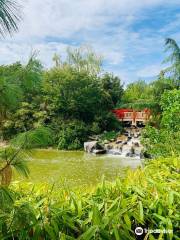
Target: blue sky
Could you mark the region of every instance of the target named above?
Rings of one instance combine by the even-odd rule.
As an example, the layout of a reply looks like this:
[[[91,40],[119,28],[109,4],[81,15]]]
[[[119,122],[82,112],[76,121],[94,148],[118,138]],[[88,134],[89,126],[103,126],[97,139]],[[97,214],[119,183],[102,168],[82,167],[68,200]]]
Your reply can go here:
[[[98,54],[102,55],[104,62],[103,66],[104,70],[112,72],[120,77],[125,84],[140,79],[151,80],[155,78],[161,69],[165,67],[162,63],[167,54],[164,51],[164,40],[168,37],[173,37],[180,45],[180,0],[110,0],[112,1],[103,0],[19,0],[23,8],[23,21],[20,23],[19,32],[10,37],[0,40],[0,64],[5,64],[14,62],[18,60],[26,62],[32,50],[38,50],[40,59],[46,67],[52,66],[52,57],[55,52],[64,57],[67,46],[75,47],[86,44],[91,45]]]

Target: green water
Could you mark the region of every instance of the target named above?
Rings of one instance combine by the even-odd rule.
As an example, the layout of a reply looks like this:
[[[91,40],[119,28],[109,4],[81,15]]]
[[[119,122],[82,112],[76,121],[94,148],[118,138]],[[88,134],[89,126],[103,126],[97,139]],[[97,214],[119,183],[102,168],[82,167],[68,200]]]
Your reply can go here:
[[[110,156],[106,155],[96,156],[79,151],[70,151],[42,150],[37,150],[33,152],[32,156],[28,162],[28,165],[30,169],[30,181],[35,182],[43,182],[54,183],[58,184],[72,187],[81,186],[93,186],[98,183],[101,179],[104,174],[106,180],[110,180],[110,181],[115,179],[115,177],[123,174],[123,168],[129,166],[135,168],[140,164],[140,160],[134,159],[123,159],[118,156]]]

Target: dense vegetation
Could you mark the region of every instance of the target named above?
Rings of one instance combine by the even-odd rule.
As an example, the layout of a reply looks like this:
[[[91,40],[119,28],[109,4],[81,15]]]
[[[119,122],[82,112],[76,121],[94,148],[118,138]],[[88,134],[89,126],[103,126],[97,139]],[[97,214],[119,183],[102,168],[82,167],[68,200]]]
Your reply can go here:
[[[56,54],[54,57],[55,66],[50,69],[44,69],[34,53],[25,66],[20,63],[16,63],[6,66],[0,66],[0,90],[1,94],[0,105],[0,131],[4,140],[9,140],[13,138],[19,139],[19,133],[22,139],[24,131],[32,136],[31,131],[34,137],[38,138],[42,136],[41,143],[33,147],[42,147],[55,146],[61,149],[80,149],[89,136],[99,134],[103,134],[104,131],[116,131],[122,129],[119,123],[111,112],[112,109],[118,107],[131,107],[135,109],[142,109],[147,108],[151,109],[152,116],[150,125],[156,128],[151,130],[151,136],[157,132],[157,128],[163,128],[164,130],[168,130],[168,134],[173,139],[179,139],[179,133],[173,135],[179,127],[179,105],[179,84],[180,78],[179,67],[179,50],[178,46],[171,38],[166,41],[167,47],[173,49],[172,53],[169,58],[172,62],[172,66],[160,73],[157,79],[149,83],[142,80],[129,84],[124,91],[119,78],[107,73],[103,73],[101,57],[97,56],[89,47],[82,47],[78,49],[67,49],[67,57],[63,62]],[[165,135],[164,131],[158,135]],[[174,123],[169,124],[173,119]],[[148,130],[146,128],[146,137]],[[171,125],[168,128],[167,124]]]
[[[167,159],[159,159],[148,162],[143,169],[140,168],[134,171],[130,170],[126,173],[126,177],[117,179],[112,184],[103,180],[102,183],[93,190],[84,194],[79,192],[74,193],[66,189],[52,188],[46,185],[19,184],[13,184],[10,188],[10,192],[6,192],[5,188],[1,188],[0,225],[0,239],[17,239],[21,240],[28,239],[49,239],[53,240],[62,239],[114,239],[118,240],[135,239],[134,229],[138,226],[151,230],[160,229],[161,233],[154,233],[148,232],[143,235],[144,239],[178,239],[179,215],[178,211],[180,202],[179,187],[179,159],[175,158],[169,158]],[[163,230],[168,230],[169,232],[163,234]]]
[[[60,149],[77,149],[81,148],[84,141],[87,140],[89,135],[98,134],[104,131],[117,130],[120,128],[119,123],[111,112],[111,110],[121,98],[123,89],[119,78],[107,73],[100,75],[101,65],[101,59],[93,53],[91,49],[87,48],[74,49],[68,49],[67,54],[67,59],[63,62],[56,56],[55,67],[46,71],[34,55],[33,55],[25,66],[19,63],[0,67],[0,89],[1,93],[0,106],[0,130],[4,139],[8,140],[13,138],[18,134],[31,131],[38,134],[38,129],[46,128],[46,131],[41,131],[42,139],[47,139],[42,135],[49,129],[52,139],[42,144],[42,147],[50,145],[55,145]]]

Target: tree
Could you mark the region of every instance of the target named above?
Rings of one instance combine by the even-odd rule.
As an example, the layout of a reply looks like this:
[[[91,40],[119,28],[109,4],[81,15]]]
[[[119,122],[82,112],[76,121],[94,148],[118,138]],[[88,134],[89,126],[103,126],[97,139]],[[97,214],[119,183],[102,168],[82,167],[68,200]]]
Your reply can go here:
[[[112,74],[107,73],[102,76],[101,81],[103,90],[109,95],[112,100],[114,106],[116,106],[117,103],[120,102],[123,94],[123,88],[121,84],[121,79],[120,81],[119,77],[115,76]]]
[[[171,131],[179,131],[180,127],[180,90],[175,89],[171,91],[166,91],[162,96],[161,100],[162,114],[161,126]]]
[[[43,72],[43,68],[41,63],[38,59],[37,56],[37,52],[33,52],[30,56],[26,64],[24,65],[20,64],[20,65],[17,69],[12,76],[8,74],[8,77],[14,78],[11,80],[21,87],[22,91],[23,91],[24,101],[32,101],[32,97],[38,94],[39,95],[41,88],[42,78]],[[13,68],[12,71],[13,73]]]
[[[153,108],[154,106],[154,104],[152,92],[152,88],[149,84],[142,80],[140,80],[133,83],[130,83],[127,87],[124,92],[124,95],[122,99],[122,103],[121,103],[120,107],[126,107],[130,108],[137,109],[137,110],[147,108]]]
[[[66,63],[78,71],[85,71],[89,74],[92,75],[96,75],[100,73],[102,64],[102,57],[97,55],[90,46],[85,46],[87,45],[76,48],[70,48],[70,46],[67,50],[67,59]]]
[[[1,180],[0,187],[3,186],[7,186],[11,183],[12,177],[12,168],[14,168],[21,174],[26,177],[28,177],[29,173],[29,170],[26,164],[27,157],[27,153],[23,151],[22,147],[23,145],[21,146],[17,148],[15,148],[11,146],[2,150],[0,150],[0,174]]]
[[[41,89],[42,91],[42,77],[43,71],[41,63],[37,59],[35,54],[32,54],[26,65],[23,65],[18,62],[14,64],[6,66],[0,66],[0,92],[1,96],[0,101],[0,130],[4,130],[3,138],[10,137],[10,133],[15,134],[17,129],[19,131],[26,130],[30,130],[32,126],[37,123],[43,122],[43,116],[46,114],[40,106],[42,102]]]
[[[6,119],[8,114],[13,111],[18,107],[20,100],[22,100],[22,90],[20,86],[17,81],[17,74],[21,67],[22,66],[18,63],[13,64],[8,66],[0,66],[0,112],[0,127],[1,129],[2,122],[5,118]]]
[[[0,0],[0,35],[4,36],[7,33],[11,34],[13,32],[18,30],[18,28],[17,24],[20,20],[21,18],[19,13],[20,7],[16,2],[17,1],[11,0]]]
[[[96,114],[98,114],[103,111],[111,109],[112,103],[110,96],[102,89],[98,78],[90,76],[87,72],[82,71],[82,72],[69,68],[64,68],[60,69],[56,68],[47,72],[45,76],[45,80],[43,85],[47,108],[57,116],[59,116],[65,119],[78,119],[84,121],[88,123],[93,121]]]
[[[146,127],[144,131],[142,140],[144,145],[149,153],[153,156],[159,156],[178,155],[180,151],[180,113],[180,90],[175,89],[173,90],[168,90],[163,93],[161,97],[160,105],[162,110],[162,118],[160,123],[160,127],[161,128],[157,129],[153,127],[147,126]]]
[[[166,50],[167,51],[171,51],[171,53],[167,59],[166,58],[165,62],[169,62],[173,64],[172,65],[166,69],[166,72],[170,73],[174,83],[177,88],[179,88],[180,86],[180,49],[178,45],[174,39],[168,38],[165,40]]]

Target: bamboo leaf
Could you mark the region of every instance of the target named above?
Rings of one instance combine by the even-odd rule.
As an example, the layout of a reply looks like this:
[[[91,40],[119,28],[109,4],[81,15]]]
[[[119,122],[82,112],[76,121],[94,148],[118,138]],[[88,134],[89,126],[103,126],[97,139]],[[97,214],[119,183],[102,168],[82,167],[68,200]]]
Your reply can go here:
[[[100,212],[97,206],[98,205],[94,205],[93,210],[93,214],[92,219],[93,225],[100,225],[101,223],[101,219]]]
[[[143,206],[141,201],[139,201],[139,213],[140,219],[143,223],[144,221],[144,215]]]
[[[84,240],[89,240],[93,238],[95,236],[95,232],[96,233],[98,228],[96,227],[98,226],[93,226],[91,227],[84,233],[78,238]]]
[[[131,221],[127,213],[126,215],[125,213],[124,218],[125,222],[129,229],[131,229]]]

